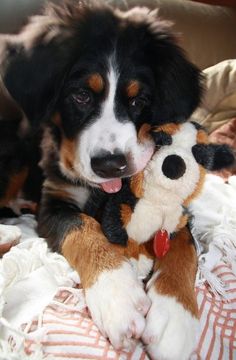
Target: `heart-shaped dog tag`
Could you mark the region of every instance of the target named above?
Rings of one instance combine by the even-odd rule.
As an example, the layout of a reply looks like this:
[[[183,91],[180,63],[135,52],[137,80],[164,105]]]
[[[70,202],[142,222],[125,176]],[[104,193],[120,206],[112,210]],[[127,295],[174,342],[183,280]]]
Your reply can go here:
[[[162,229],[162,230],[157,231],[154,237],[153,247],[155,255],[159,258],[162,258],[168,251],[170,247],[170,241],[169,236],[167,231]]]

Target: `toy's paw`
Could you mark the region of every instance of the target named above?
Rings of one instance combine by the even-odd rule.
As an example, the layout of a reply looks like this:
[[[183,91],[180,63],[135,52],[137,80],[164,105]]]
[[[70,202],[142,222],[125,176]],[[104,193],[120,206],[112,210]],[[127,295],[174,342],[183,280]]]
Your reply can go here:
[[[154,289],[151,289],[149,293],[152,301],[152,305],[148,313],[146,321],[146,326],[142,338],[144,343],[147,344],[147,350],[152,360],[188,360],[196,345],[196,341],[198,325],[199,323],[197,318],[193,316],[191,312],[185,310],[183,306],[175,300],[175,298],[158,294]]]
[[[85,291],[86,301],[92,317],[95,323],[104,336],[108,337],[115,349],[132,349],[137,339],[141,337],[145,326],[145,317],[150,307],[150,300],[144,291],[140,281],[138,281],[132,268],[129,263],[124,262],[121,267],[113,270],[105,271],[99,276],[95,284]]]
[[[17,244],[19,242],[21,235],[21,231],[19,227],[12,225],[8,225],[0,224],[0,254],[3,254],[9,250],[12,246]]]

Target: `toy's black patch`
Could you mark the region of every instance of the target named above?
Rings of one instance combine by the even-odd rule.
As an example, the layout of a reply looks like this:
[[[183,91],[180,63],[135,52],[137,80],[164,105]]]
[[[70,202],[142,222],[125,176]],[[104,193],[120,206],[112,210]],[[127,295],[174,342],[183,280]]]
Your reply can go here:
[[[165,176],[170,179],[175,180],[183,176],[186,170],[186,165],[184,161],[180,156],[174,154],[172,155],[167,156],[163,162],[162,167],[162,171]]]
[[[197,144],[192,147],[192,152],[197,162],[201,165],[208,170],[214,171],[222,169],[233,165],[235,161],[235,158],[232,150],[229,146],[225,145],[209,144]]]
[[[107,202],[102,215],[101,223],[103,231],[108,240],[112,243],[123,245],[127,245],[128,237],[127,233],[122,222],[121,215],[120,217],[121,204],[126,204],[130,206],[133,211],[137,200],[136,198],[130,190],[129,180],[125,180],[123,185],[121,191],[117,193],[110,196]]]
[[[151,131],[151,135],[153,139],[156,146],[172,145],[172,139],[171,135],[167,134],[166,132],[162,131],[154,132],[156,131]]]

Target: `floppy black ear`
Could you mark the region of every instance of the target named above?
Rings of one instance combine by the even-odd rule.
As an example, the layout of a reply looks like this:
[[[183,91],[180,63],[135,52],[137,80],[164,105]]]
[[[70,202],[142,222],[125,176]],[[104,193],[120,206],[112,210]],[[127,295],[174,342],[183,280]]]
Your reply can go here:
[[[57,9],[49,6],[42,15],[33,17],[27,26],[17,35],[9,36],[3,39],[3,50],[1,50],[1,58],[3,57],[2,77],[5,85],[11,95],[21,107],[31,122],[32,121],[36,122],[44,116],[52,103],[62,83],[72,58],[74,44],[71,40],[72,36],[69,31],[70,25],[63,22],[63,8]],[[68,14],[68,9],[64,9],[64,17],[66,17],[66,10]]]
[[[200,103],[203,88],[202,84],[203,80],[202,76],[198,68],[188,60],[183,50],[177,45],[177,41],[174,35],[169,28],[161,23],[159,24],[160,20],[157,19],[149,29],[151,32],[152,38],[147,45],[145,50],[149,57],[154,74],[154,78],[156,85],[156,94],[155,98],[156,110],[156,123],[162,123],[171,122],[180,123],[186,121]]]
[[[59,48],[52,44],[46,45],[38,45],[28,54],[23,47],[22,48],[10,50],[9,63],[3,78],[5,85],[13,98],[21,107],[30,121],[36,122],[44,117],[53,101],[62,83],[67,63],[65,57],[63,56],[66,49]]]
[[[233,165],[235,161],[235,158],[232,150],[229,146],[225,145],[209,144],[197,144],[192,147],[192,152],[197,162],[201,165],[208,170],[216,171]]]

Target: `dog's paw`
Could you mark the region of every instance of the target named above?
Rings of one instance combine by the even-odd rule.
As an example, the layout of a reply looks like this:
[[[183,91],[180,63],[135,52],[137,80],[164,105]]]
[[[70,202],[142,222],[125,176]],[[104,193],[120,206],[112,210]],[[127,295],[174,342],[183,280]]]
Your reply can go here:
[[[144,291],[141,282],[138,281],[132,268],[129,263],[124,262],[120,268],[103,272],[94,285],[85,291],[86,301],[92,317],[95,323],[106,338],[107,336],[115,349],[131,349],[135,343],[137,339],[141,337],[145,326],[145,317],[150,307],[150,300]]]
[[[196,341],[198,326],[199,323],[197,318],[192,315],[189,311],[185,310],[183,306],[175,300],[175,298],[158,294],[154,289],[151,289],[149,293],[152,303],[151,307],[148,313],[146,321],[146,326],[142,337],[143,341],[147,346],[147,350],[152,360],[188,360],[196,345]]]

